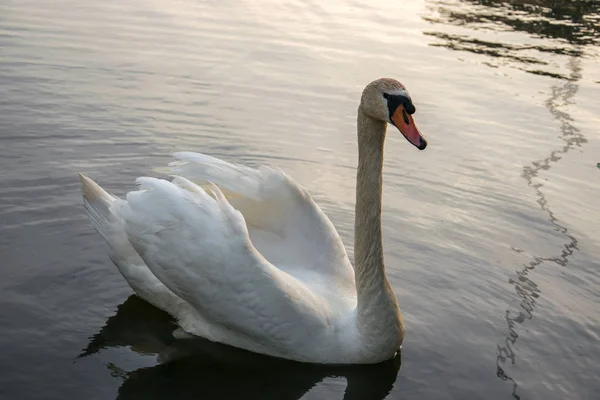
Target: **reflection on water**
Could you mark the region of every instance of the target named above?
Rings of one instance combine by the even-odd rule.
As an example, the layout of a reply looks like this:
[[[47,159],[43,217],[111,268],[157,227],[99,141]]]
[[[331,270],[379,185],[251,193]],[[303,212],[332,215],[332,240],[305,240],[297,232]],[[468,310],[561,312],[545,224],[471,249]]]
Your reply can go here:
[[[553,151],[544,159],[532,162],[532,166],[524,167],[522,176],[527,182],[529,187],[533,188],[536,194],[536,200],[542,210],[548,215],[548,219],[567,240],[560,250],[560,254],[554,256],[536,257],[516,273],[517,279],[510,278],[509,283],[514,286],[515,291],[521,300],[520,305],[522,311],[515,312],[507,308],[505,317],[508,327],[508,334],[503,345],[498,345],[497,368],[497,375],[501,379],[513,382],[513,398],[521,399],[517,392],[517,384],[514,379],[509,376],[502,367],[508,360],[515,365],[516,357],[514,346],[519,336],[515,328],[517,324],[521,324],[525,321],[532,319],[537,300],[540,296],[540,291],[537,284],[528,277],[529,273],[545,262],[553,262],[567,267],[568,259],[577,248],[578,241],[568,231],[555,216],[548,203],[545,196],[542,183],[537,183],[535,179],[540,171],[550,169],[553,164],[561,160],[561,156],[573,149],[587,143],[586,139],[577,127],[573,126],[573,118],[567,113],[560,109],[570,104],[578,89],[576,82],[581,78],[580,59],[571,57],[568,68],[572,71],[569,77],[570,82],[552,87],[551,96],[546,103],[547,108],[560,125],[561,139],[564,144],[561,148]]]
[[[483,29],[500,30],[504,29],[522,31],[540,38],[553,39],[563,39],[570,43],[578,45],[600,45],[600,3],[596,1],[580,0],[571,1],[567,0],[511,0],[507,1],[489,0],[464,0],[465,8],[456,8],[457,4],[448,3],[438,4],[438,10],[444,23],[459,25],[467,25],[476,29]],[[430,21],[437,22],[434,17]]]
[[[517,1],[513,0],[506,2],[483,0],[466,0],[459,2],[434,2],[429,8],[433,15],[427,15],[423,19],[436,24],[453,25],[458,27],[495,32],[521,31],[530,34],[532,38],[559,39],[541,43],[511,43],[475,38],[468,35],[434,31],[429,31],[424,33],[439,40],[430,44],[433,46],[444,47],[454,50],[471,52],[492,57],[483,63],[489,66],[495,67],[506,65],[534,74],[569,80],[573,79],[569,73],[561,73],[553,70],[554,62],[543,55],[549,54],[579,57],[596,50],[591,46],[600,44],[600,2],[584,1],[547,1],[541,0]]]
[[[568,81],[552,85],[550,97],[544,104],[559,124],[563,144],[561,148],[551,151],[548,156],[523,168],[522,176],[535,192],[537,202],[549,221],[566,240],[556,255],[535,257],[508,280],[520,299],[520,311],[506,308],[505,317],[508,329],[507,335],[502,344],[497,346],[496,372],[501,380],[512,382],[512,398],[520,399],[517,383],[506,370],[506,363],[515,364],[517,360],[515,345],[518,338],[517,325],[533,318],[535,307],[541,295],[538,285],[532,280],[530,273],[542,264],[552,262],[564,267],[568,265],[568,259],[577,249],[578,241],[556,217],[547,201],[542,184],[536,181],[539,172],[549,170],[553,164],[559,162],[563,155],[587,142],[586,138],[573,123],[573,119],[563,108],[571,104],[578,90],[577,82],[582,78],[581,58],[586,57],[587,45],[597,45],[600,41],[600,3],[584,1],[511,1],[507,2],[466,0],[458,3],[435,3],[433,9],[438,15],[424,17],[428,22],[495,31],[523,31],[537,38],[562,39],[550,42],[521,44],[488,41],[466,35],[441,32],[426,32],[425,34],[441,40],[430,45],[489,56],[484,64],[493,67],[507,65],[530,73],[548,76]],[[570,56],[566,73],[553,72],[543,68],[551,67],[552,61],[543,57],[544,53]]]
[[[106,364],[112,375],[123,379],[116,398],[121,400],[146,399],[241,399],[298,399],[327,377],[343,377],[348,381],[343,399],[348,400],[370,399],[375,400],[384,399],[393,387],[400,367],[401,357],[376,365],[366,366],[336,367],[302,364],[260,355],[202,339],[173,339],[171,332],[176,326],[173,320],[165,313],[132,295],[118,307],[116,315],[110,317],[100,331],[92,337],[87,347],[79,357],[85,357],[110,347],[128,347],[143,355],[156,354],[160,364],[128,372],[113,363]]]
[[[523,54],[533,51],[544,52],[567,55],[579,56],[579,51],[561,47],[550,47],[539,45],[532,45],[512,44],[487,41],[473,38],[463,35],[456,35],[439,32],[427,32],[424,34],[443,40],[441,43],[432,43],[431,45],[437,47],[445,47],[453,50],[462,51],[468,51],[474,53],[493,57],[492,61],[485,61],[484,64],[494,68],[502,65],[502,61],[516,63],[511,65],[528,73],[547,76],[560,79],[569,80],[570,76],[542,69],[542,66],[547,66],[551,63],[535,56]]]
[[[515,30],[525,32],[537,37],[547,39],[563,39],[570,43],[578,45],[600,45],[600,3],[596,1],[580,0],[571,1],[567,0],[511,0],[507,1],[487,0],[463,0],[463,4],[457,3],[439,3],[435,5],[441,17],[428,19],[429,21],[457,25],[468,25],[474,29],[509,30]]]

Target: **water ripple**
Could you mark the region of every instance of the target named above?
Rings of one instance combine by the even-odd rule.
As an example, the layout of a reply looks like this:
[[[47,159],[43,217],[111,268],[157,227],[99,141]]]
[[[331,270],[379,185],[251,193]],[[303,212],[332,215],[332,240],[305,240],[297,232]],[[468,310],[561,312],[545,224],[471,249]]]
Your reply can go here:
[[[539,287],[528,275],[543,263],[552,262],[566,268],[569,259],[578,248],[578,241],[556,217],[549,204],[543,191],[543,184],[535,181],[539,172],[549,170],[553,164],[559,162],[564,154],[587,143],[587,139],[573,123],[574,119],[567,112],[560,109],[573,103],[573,99],[578,90],[578,86],[575,82],[581,79],[580,58],[574,57],[569,60],[568,66],[571,71],[568,82],[562,85],[553,85],[550,98],[545,102],[546,106],[555,119],[560,125],[561,139],[564,144],[560,149],[554,150],[545,158],[532,162],[532,166],[524,166],[522,176],[530,187],[535,191],[536,201],[543,212],[547,214],[549,222],[554,226],[556,231],[563,235],[567,241],[561,247],[555,256],[536,257],[529,263],[524,265],[522,269],[516,272],[516,278],[511,278],[507,281],[513,286],[517,295],[521,300],[519,305],[522,311],[515,311],[510,308],[506,310],[505,319],[509,330],[503,344],[497,346],[497,376],[504,381],[510,381],[513,386],[512,396],[516,399],[522,398],[517,392],[518,384],[505,370],[504,365],[508,362],[514,366],[517,356],[514,348],[519,335],[517,331],[517,324],[522,324],[527,320],[531,320],[537,303],[541,295]]]

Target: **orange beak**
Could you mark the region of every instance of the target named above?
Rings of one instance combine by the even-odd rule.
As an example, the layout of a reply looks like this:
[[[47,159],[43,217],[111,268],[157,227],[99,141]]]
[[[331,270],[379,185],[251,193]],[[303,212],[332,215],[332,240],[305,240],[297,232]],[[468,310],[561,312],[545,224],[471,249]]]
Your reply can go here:
[[[399,105],[391,118],[393,123],[400,131],[406,139],[420,150],[424,150],[427,146],[427,142],[420,132],[415,123],[411,115],[406,112],[403,105]]]

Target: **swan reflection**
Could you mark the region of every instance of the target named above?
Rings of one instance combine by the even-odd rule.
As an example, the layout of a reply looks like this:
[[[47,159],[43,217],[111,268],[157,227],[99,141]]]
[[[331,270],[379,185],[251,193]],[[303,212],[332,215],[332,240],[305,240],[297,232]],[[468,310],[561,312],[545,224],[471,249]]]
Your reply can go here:
[[[392,389],[400,367],[401,355],[381,364],[362,366],[326,366],[297,363],[256,354],[199,338],[189,339],[174,339],[172,333],[177,326],[169,315],[133,295],[117,308],[117,313],[109,318],[99,332],[92,337],[88,345],[79,357],[86,357],[110,347],[127,347],[140,354],[157,356],[158,365],[130,371],[120,369],[117,361],[108,365],[112,375],[123,377],[123,383],[119,389],[117,399],[230,399],[249,398],[272,399],[299,399],[312,388],[327,377],[344,377],[348,381],[343,399],[384,399]]]

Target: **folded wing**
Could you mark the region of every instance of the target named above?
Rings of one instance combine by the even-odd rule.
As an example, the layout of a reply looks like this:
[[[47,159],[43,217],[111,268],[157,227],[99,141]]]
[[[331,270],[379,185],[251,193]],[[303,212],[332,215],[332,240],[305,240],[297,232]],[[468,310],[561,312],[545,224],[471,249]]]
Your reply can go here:
[[[207,320],[250,338],[270,341],[269,345],[284,351],[294,345],[295,335],[290,333],[297,329],[321,331],[327,329],[329,312],[326,304],[299,280],[275,267],[256,250],[250,240],[243,215],[231,205],[217,187],[213,186],[209,193],[185,178],[177,177],[172,182],[153,178],[138,178],[139,190],[128,193],[127,204],[120,209],[128,239],[154,275],[175,294],[190,304]]]

